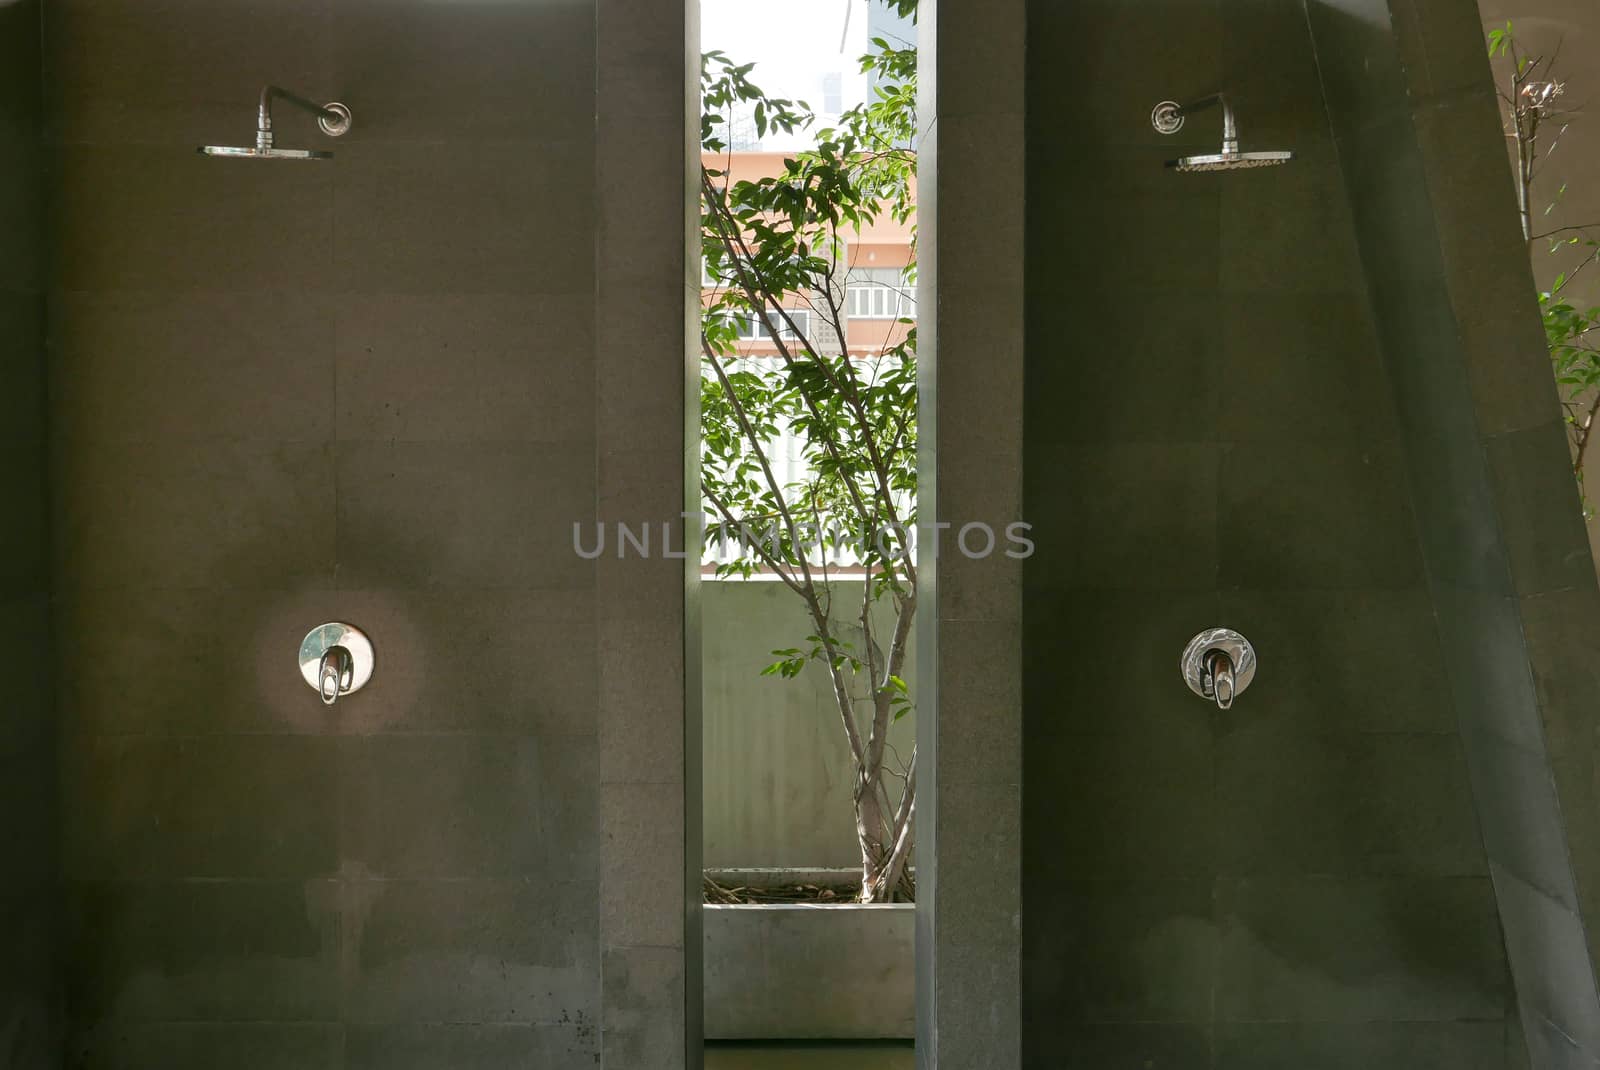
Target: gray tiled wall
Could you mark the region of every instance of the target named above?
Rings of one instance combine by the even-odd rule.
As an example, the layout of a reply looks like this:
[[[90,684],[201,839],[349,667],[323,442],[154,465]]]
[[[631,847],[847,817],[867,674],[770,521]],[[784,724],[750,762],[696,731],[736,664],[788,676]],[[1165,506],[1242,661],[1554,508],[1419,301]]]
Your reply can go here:
[[[917,1064],[922,1069],[1017,1065],[1020,1040],[1020,864],[1022,729],[1020,682],[1021,562],[999,553],[973,560],[957,550],[956,533],[967,523],[984,522],[998,532],[1022,518],[1022,297],[1024,96],[1016,68],[1024,49],[1025,5],[1019,0],[924,0],[919,8],[919,177],[919,393],[919,514],[925,546],[939,545],[919,559],[917,636],[918,753]],[[954,525],[939,538],[928,529],[935,520]]]
[[[7,688],[0,725],[0,831],[5,876],[0,886],[0,988],[0,1062],[20,1070],[43,1070],[56,1065],[60,1024],[56,932],[55,740],[52,701],[46,485],[43,259],[41,201],[39,4],[32,0],[0,6],[0,196],[0,348],[0,482],[5,504],[0,510],[0,676]]]
[[[1593,907],[1600,870],[1593,790],[1594,578],[1556,397],[1533,303],[1533,280],[1515,216],[1496,99],[1475,10],[1452,5],[1318,0],[1308,10],[1406,446],[1410,482],[1416,490],[1420,538],[1516,991],[1533,1067],[1594,1066],[1600,1058],[1600,1014],[1584,914]]]
[[[590,180],[596,191],[597,345],[597,509],[603,522],[671,527],[670,545],[687,545],[680,514],[699,507],[697,400],[688,384],[698,384],[698,122],[698,5],[691,0],[598,0],[598,138]],[[599,788],[602,796],[599,904],[602,947],[601,1060],[616,1070],[678,1070],[699,1065],[701,1029],[700,702],[696,556],[673,560],[658,543],[651,559],[604,557],[597,562]]]
[[[69,1062],[88,1067],[594,1066],[600,1046],[600,675],[593,568],[571,552],[571,523],[595,518],[600,445],[595,357],[595,5],[589,0],[440,4],[425,0],[46,1],[44,44],[52,223],[50,344],[56,582],[59,606]],[[280,104],[279,144],[335,149],[333,162],[269,164],[201,158],[199,143],[250,143],[256,92],[267,81],[354,108],[353,132],[333,144]],[[340,618],[363,626],[377,643],[378,669],[368,689],[325,711],[297,675],[294,652],[309,627]]]
[[[1147,1066],[1229,1069],[1273,1066],[1504,1067],[1512,1055],[1511,990],[1491,877],[1474,807],[1473,775],[1450,695],[1455,665],[1436,628],[1427,510],[1444,507],[1409,480],[1413,443],[1393,401],[1382,313],[1374,316],[1352,202],[1305,12],[1300,0],[1104,1],[1083,5],[1030,4],[1026,448],[1024,504],[1040,547],[1024,574],[1024,1065]],[[1293,149],[1289,166],[1221,175],[1177,175],[1163,161],[1217,148],[1221,116],[1201,112],[1171,139],[1152,132],[1148,114],[1159,99],[1196,99],[1221,88],[1231,92],[1246,149]],[[1177,656],[1191,635],[1217,624],[1253,639],[1262,664],[1252,688],[1225,714],[1189,694],[1177,674]],[[1405,258],[1407,236],[1385,232],[1385,256]]]

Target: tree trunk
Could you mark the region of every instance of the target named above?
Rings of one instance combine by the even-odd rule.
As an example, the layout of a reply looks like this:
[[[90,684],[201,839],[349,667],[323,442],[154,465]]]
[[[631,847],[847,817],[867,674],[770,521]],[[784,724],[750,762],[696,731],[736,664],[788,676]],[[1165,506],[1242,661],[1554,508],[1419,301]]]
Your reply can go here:
[[[883,807],[887,800],[881,784],[882,770],[871,780],[864,778],[859,783],[856,801],[857,830],[862,852],[862,881],[858,899],[862,903],[893,902],[904,892],[906,900],[913,898],[913,884],[908,871],[909,856],[913,845],[916,783],[916,756],[913,752],[899,804],[891,816]]]
[[[859,771],[854,792],[854,800],[857,830],[862,859],[861,902],[871,902],[881,884],[881,875],[890,855],[889,845],[885,841],[885,831],[889,826],[881,804],[880,775],[869,777],[865,771]]]

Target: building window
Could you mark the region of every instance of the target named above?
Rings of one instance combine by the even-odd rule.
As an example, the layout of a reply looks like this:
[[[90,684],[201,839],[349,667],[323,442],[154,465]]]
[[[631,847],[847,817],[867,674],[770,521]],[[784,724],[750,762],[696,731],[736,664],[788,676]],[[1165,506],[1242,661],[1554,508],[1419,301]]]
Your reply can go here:
[[[774,312],[770,314],[771,326],[764,322],[761,313],[752,313],[738,321],[738,336],[741,340],[752,341],[769,339],[794,340],[810,334],[810,312],[806,310],[785,310],[788,320]],[[788,321],[794,322],[792,329]]]
[[[915,318],[915,302],[913,290],[897,269],[857,269],[850,272],[847,293],[847,313],[850,318],[873,319],[892,319]]]

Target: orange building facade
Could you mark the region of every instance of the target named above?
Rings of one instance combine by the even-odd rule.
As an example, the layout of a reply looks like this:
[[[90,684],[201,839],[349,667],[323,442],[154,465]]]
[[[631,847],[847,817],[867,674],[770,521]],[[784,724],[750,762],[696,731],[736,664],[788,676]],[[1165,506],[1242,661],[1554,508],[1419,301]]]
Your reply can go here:
[[[915,287],[903,274],[912,257],[913,227],[885,216],[849,237],[843,260],[843,280],[845,319],[845,347],[852,356],[874,357],[904,340],[908,326],[904,321],[915,318]],[[751,151],[703,155],[703,164],[710,169],[726,172],[730,183],[782,174],[786,152]],[[752,321],[740,349],[742,355],[756,357],[778,354],[777,347],[763,325]],[[797,294],[787,305],[799,327],[822,331],[823,319],[812,307],[812,297]],[[702,278],[703,294],[708,301],[719,285],[708,276]],[[821,349],[836,351],[832,344],[808,333]]]

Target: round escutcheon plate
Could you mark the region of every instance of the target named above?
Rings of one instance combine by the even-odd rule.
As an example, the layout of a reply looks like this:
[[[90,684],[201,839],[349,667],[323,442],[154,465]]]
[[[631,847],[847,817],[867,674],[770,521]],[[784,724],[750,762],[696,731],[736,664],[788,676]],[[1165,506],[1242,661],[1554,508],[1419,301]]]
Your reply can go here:
[[[370,679],[374,668],[374,655],[372,643],[360,629],[346,623],[332,622],[318,626],[308,633],[300,646],[298,658],[301,673],[307,684],[315,690],[320,690],[318,674],[323,653],[336,646],[341,646],[350,652],[352,664],[351,682],[349,687],[340,691],[341,696],[360,690]]]

